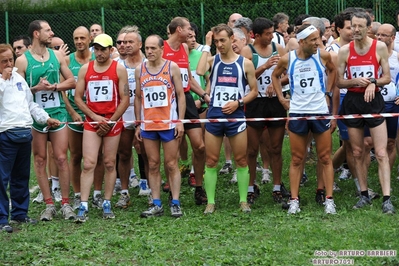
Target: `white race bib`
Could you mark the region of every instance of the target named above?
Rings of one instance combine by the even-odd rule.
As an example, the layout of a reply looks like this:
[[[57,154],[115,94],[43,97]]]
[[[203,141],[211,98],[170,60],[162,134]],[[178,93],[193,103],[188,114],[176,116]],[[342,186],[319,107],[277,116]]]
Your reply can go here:
[[[159,107],[163,107],[168,106],[167,86],[153,86],[151,87],[145,87],[143,91],[144,91],[144,107],[145,109]]]
[[[373,65],[366,65],[364,66],[352,66],[350,67],[350,71],[352,78],[358,78],[362,77],[369,78],[375,78],[374,67]]]
[[[59,97],[58,92],[42,91],[40,91],[35,94],[35,100],[43,109],[56,107],[60,107],[60,101]]]
[[[97,81],[89,81],[88,84],[88,89],[91,103],[92,102],[107,102],[112,101],[113,97],[113,85],[114,85],[112,80],[101,80]]]
[[[202,86],[201,84],[201,80],[199,75],[197,75],[195,70],[194,70],[192,71],[191,72],[192,76],[194,79],[195,80],[196,80],[199,85]]]
[[[318,71],[310,71],[308,72],[304,72],[295,76],[295,84],[296,84],[295,88],[297,93],[300,94],[314,94],[321,90],[321,85],[319,79]]]
[[[384,86],[381,90],[381,94],[383,97],[385,102],[390,102],[395,100],[396,96],[396,87],[394,83],[392,82],[390,82],[390,83]]]
[[[129,90],[130,104],[132,106],[134,105],[135,93],[136,82],[135,77],[135,69],[127,69],[128,77]]]
[[[213,106],[216,107],[223,107],[227,102],[234,101],[238,100],[238,88],[236,87],[220,86],[216,86],[214,90],[213,99]]]
[[[189,80],[188,69],[186,68],[180,68],[182,81],[183,88],[187,88],[188,86]]]
[[[267,87],[272,83],[271,76],[273,69],[267,69],[259,76],[257,80],[258,86],[258,97],[266,97],[266,95]]]

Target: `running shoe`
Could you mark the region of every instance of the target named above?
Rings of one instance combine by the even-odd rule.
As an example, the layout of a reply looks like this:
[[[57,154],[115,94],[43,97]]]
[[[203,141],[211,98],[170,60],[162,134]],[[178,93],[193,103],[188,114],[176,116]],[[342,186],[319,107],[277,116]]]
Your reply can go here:
[[[190,167],[191,166],[185,165],[181,165],[179,168],[181,175],[182,178],[188,177],[188,174],[189,176],[191,170]]]
[[[348,170],[350,169],[343,168],[341,173],[339,177],[338,176],[339,180],[346,180],[350,179],[351,175],[350,171]]]
[[[263,168],[259,162],[257,162],[256,167],[256,171],[258,172],[262,172],[263,170]]]
[[[214,213],[215,211],[215,204],[207,204],[206,209],[205,207],[204,213],[205,215]]]
[[[44,201],[42,192],[41,191],[40,189],[37,195],[32,201],[33,203],[37,202],[35,203],[42,203]]]
[[[303,173],[302,177],[300,181],[300,186],[304,186],[305,183],[308,182],[308,178],[306,173]]]
[[[80,195],[76,195],[78,196],[74,196],[73,208],[74,210],[78,210],[81,202]]]
[[[320,204],[318,205],[323,205],[325,203],[326,197],[325,199],[325,194],[324,190],[317,190],[316,193],[315,199],[316,203]]]
[[[353,209],[359,209],[364,207],[368,205],[372,205],[371,199],[363,195],[361,195],[359,200],[353,207]]]
[[[333,199],[326,198],[324,203],[323,203],[325,207],[325,213],[328,214],[336,214],[336,210],[335,208],[336,206]]]
[[[128,193],[122,193],[119,198],[119,199],[115,205],[116,208],[120,208],[125,209],[130,205],[130,197]]]
[[[0,224],[0,231],[5,231],[3,232],[11,233],[13,232],[13,228],[8,224]]]
[[[97,194],[94,198],[93,196],[92,202],[92,206],[93,208],[102,209],[103,203],[103,198],[101,194]]]
[[[395,212],[394,206],[393,205],[390,199],[386,200],[386,201],[382,203],[382,210],[384,214],[394,214]]]
[[[271,182],[270,173],[272,172],[268,169],[263,169],[262,172],[262,176],[261,183],[264,184]]]
[[[140,179],[140,181],[139,188],[140,186],[139,194],[137,195],[142,196],[147,196],[147,195],[151,194],[151,190],[148,186],[148,184],[146,179]]]
[[[62,201],[62,197],[61,193],[60,188],[55,188],[52,190],[52,194],[54,198],[54,199],[56,202],[60,202]]]
[[[235,184],[233,183],[237,183],[237,170],[234,170],[232,178],[230,181],[230,183]]]
[[[188,185],[192,187],[196,187],[196,181],[194,173],[190,173],[188,179]]]
[[[273,190],[272,195],[274,202],[278,203],[282,203],[283,199],[283,195],[282,195],[281,191],[276,191],[278,190],[274,191]]]
[[[51,221],[56,214],[57,212],[55,206],[53,204],[49,205],[51,204],[47,205],[46,204],[46,209],[42,211],[40,218],[41,221]]]
[[[196,205],[200,205],[207,204],[207,196],[205,190],[201,187],[198,188],[197,187],[194,193],[194,197]]]
[[[158,206],[154,204],[152,204],[147,210],[142,212],[140,216],[143,218],[145,218],[157,216],[162,216],[164,213],[163,207],[162,206]]]
[[[182,216],[183,214],[181,210],[181,206],[176,204],[172,204],[170,208],[171,212],[171,216],[177,218]]]
[[[74,211],[72,207],[68,204],[65,204],[61,207],[60,211],[65,220],[74,220],[76,216]]]
[[[114,219],[115,217],[115,216],[111,209],[111,203],[109,202],[104,201],[103,206],[103,218],[106,219]]]
[[[288,214],[296,214],[300,212],[301,211],[299,207],[299,200],[297,199],[291,199],[288,203],[289,205]]]
[[[219,174],[228,174],[232,172],[233,170],[232,165],[233,164],[229,163],[226,162],[221,169],[220,168]]]
[[[87,213],[88,213],[87,209],[81,204],[79,207],[78,212],[75,218],[75,223],[83,223],[87,221],[88,219]]]
[[[241,202],[240,205],[240,210],[245,213],[250,213],[251,211],[250,205],[246,202]]]

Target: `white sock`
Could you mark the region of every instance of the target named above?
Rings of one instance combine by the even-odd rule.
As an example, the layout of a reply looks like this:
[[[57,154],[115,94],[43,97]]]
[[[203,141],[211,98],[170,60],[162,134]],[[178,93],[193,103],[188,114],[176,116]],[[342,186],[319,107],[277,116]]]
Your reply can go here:
[[[79,192],[74,194],[76,198],[77,197],[80,197],[81,195],[81,193]]]
[[[129,194],[128,191],[128,189],[123,189],[122,191],[121,189],[121,194],[125,194],[123,193]]]
[[[59,184],[59,178],[54,176],[51,176],[52,186],[52,190],[56,189],[55,188],[59,189],[60,185]]]
[[[120,178],[118,178],[115,180],[117,181],[115,182],[120,184],[121,183]]]
[[[81,206],[82,204],[88,212],[88,202],[81,202]]]
[[[232,160],[226,160],[225,163],[228,164],[226,163],[232,164]]]
[[[273,190],[274,191],[280,191],[281,189],[281,185],[274,185]]]
[[[93,193],[93,197],[94,199],[97,195],[101,195],[101,190],[94,190]]]
[[[252,192],[253,194],[254,190],[254,186],[248,186],[248,192]]]
[[[194,173],[194,168],[192,164],[190,174]]]

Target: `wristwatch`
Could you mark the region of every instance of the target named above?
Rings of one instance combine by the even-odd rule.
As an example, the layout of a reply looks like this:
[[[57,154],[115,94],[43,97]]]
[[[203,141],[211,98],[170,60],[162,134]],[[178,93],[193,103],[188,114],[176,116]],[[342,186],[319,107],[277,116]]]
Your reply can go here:
[[[325,92],[325,96],[329,96],[327,97],[332,98],[333,94],[332,92]]]
[[[239,107],[243,107],[244,105],[244,101],[241,99],[239,99],[238,102],[239,103]]]
[[[377,80],[375,78],[371,78],[369,79],[371,83],[375,84],[376,87],[377,85]]]

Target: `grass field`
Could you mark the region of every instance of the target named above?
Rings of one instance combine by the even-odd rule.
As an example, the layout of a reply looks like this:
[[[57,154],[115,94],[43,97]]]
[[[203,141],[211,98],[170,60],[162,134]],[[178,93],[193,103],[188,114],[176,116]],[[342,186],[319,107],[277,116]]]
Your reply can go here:
[[[15,227],[12,234],[1,233],[0,265],[7,265],[312,265],[313,259],[332,258],[332,252],[341,253],[345,250],[357,250],[359,254],[348,254],[335,259],[348,259],[341,263],[360,265],[399,265],[399,257],[373,257],[366,254],[369,250],[397,250],[399,245],[398,215],[383,215],[381,211],[381,199],[375,200],[372,206],[362,210],[353,210],[352,206],[356,203],[355,186],[351,180],[337,182],[343,191],[335,194],[338,215],[326,216],[323,208],[316,203],[314,199],[316,185],[315,176],[315,162],[310,162],[306,165],[309,181],[301,190],[301,214],[288,217],[286,211],[274,203],[271,196],[272,184],[261,185],[261,195],[254,205],[250,214],[239,213],[237,185],[229,183],[231,175],[219,176],[217,187],[217,210],[213,215],[203,216],[204,206],[195,206],[193,199],[194,189],[188,186],[187,179],[183,179],[181,199],[184,216],[178,219],[172,218],[167,208],[163,217],[144,219],[139,217],[140,212],[147,208],[147,198],[137,196],[139,190],[131,188],[132,205],[126,210],[114,209],[116,220],[102,220],[102,210],[90,209],[89,220],[84,224],[77,224],[62,219],[60,214],[51,222],[42,222],[34,226],[23,225]],[[283,178],[288,185],[288,169],[290,158],[288,141],[286,137],[284,147],[284,159]],[[380,192],[375,161],[370,169],[369,178],[370,187]],[[31,218],[38,218],[45,205],[31,204],[30,214]],[[399,187],[395,169],[392,174],[392,195],[397,196]],[[162,198],[166,208],[167,194],[163,193]],[[392,203],[399,209],[399,206],[395,196]],[[36,179],[32,173],[32,187]],[[220,166],[224,160],[222,154]],[[114,196],[113,203],[118,199]],[[340,262],[336,260],[329,264]]]

